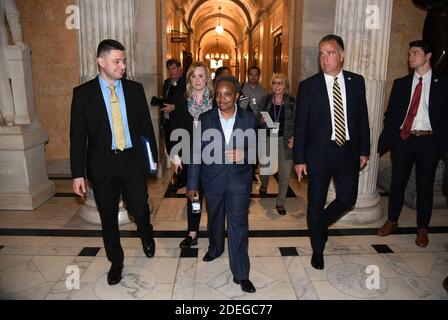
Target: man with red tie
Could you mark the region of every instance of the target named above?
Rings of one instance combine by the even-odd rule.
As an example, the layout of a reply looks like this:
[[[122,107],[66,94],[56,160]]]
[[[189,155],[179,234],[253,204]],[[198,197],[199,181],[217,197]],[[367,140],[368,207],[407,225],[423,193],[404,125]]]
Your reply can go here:
[[[437,164],[441,156],[446,156],[448,148],[448,77],[435,74],[432,70],[430,64],[432,53],[430,46],[423,40],[410,42],[409,56],[408,60],[410,68],[415,71],[411,74],[394,81],[384,121],[384,128],[380,136],[378,144],[378,152],[382,154],[391,148],[392,168],[392,174],[388,213],[388,219],[382,227],[377,230],[377,236],[387,236],[398,229],[398,219],[403,206],[405,190],[412,167],[415,163],[417,194],[417,237],[415,243],[421,247],[426,247],[429,242],[427,233],[432,211],[434,178]]]

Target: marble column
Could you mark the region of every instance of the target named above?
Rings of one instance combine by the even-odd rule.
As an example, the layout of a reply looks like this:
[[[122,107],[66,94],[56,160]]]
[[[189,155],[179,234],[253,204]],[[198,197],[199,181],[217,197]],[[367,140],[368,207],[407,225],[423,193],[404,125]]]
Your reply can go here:
[[[126,49],[127,61],[128,65],[127,70],[127,77],[131,79],[135,79],[135,38],[135,15],[134,0],[78,0],[80,11],[80,26],[78,42],[79,46],[81,77],[81,82],[83,83],[95,77],[98,72],[96,61],[96,53],[99,42],[105,39],[113,39],[118,41],[124,45]]]
[[[379,157],[376,151],[378,138],[382,128],[382,122],[384,110],[384,102],[388,57],[392,10],[392,0],[338,0],[336,6],[336,15],[334,32],[342,37],[345,45],[344,64],[344,69],[363,75],[365,79],[371,139],[371,146],[369,162],[366,168],[360,172],[360,176],[358,192],[358,197],[355,208],[340,220],[346,222],[363,224],[375,221],[383,217],[383,213],[380,202],[380,197],[377,190],[377,180]],[[334,197],[334,188],[329,193],[329,197]]]
[[[125,46],[128,65],[127,70],[127,78],[131,79],[135,79],[134,36],[135,29],[134,20],[134,0],[78,0],[80,11],[80,27],[78,40],[80,61],[80,79],[82,83],[92,79],[97,76],[98,70],[96,60],[96,53],[99,42],[105,39],[113,39],[118,41]],[[80,208],[78,212],[81,218],[88,223],[96,224],[100,224],[99,213],[94,198],[90,183],[88,183],[85,203]],[[120,201],[119,210],[119,225],[131,223],[128,213],[124,207],[122,201]]]

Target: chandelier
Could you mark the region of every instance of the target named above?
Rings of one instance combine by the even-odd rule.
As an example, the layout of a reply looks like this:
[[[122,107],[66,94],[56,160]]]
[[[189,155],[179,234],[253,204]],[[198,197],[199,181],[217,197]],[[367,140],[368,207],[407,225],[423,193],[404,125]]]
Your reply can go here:
[[[214,52],[206,53],[205,58],[210,61],[210,68],[212,69],[216,69],[223,66],[223,61],[225,60],[229,60],[230,58],[228,54],[226,53],[220,53],[218,49],[219,47],[219,41],[218,36],[217,34],[216,43],[216,47]]]

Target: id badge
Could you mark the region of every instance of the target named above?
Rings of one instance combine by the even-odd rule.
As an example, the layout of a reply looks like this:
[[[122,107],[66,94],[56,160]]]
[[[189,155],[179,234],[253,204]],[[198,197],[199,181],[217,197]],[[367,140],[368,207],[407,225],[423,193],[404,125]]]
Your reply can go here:
[[[280,122],[274,122],[274,128],[272,129],[272,133],[274,134],[278,134],[280,126]]]

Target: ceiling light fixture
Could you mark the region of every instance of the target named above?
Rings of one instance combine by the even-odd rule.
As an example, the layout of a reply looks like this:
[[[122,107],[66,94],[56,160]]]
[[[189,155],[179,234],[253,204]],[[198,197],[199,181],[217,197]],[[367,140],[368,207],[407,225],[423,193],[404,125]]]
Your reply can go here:
[[[224,29],[222,25],[221,26],[220,17],[220,12],[221,8],[219,5],[218,10],[218,24],[215,29],[216,33],[221,34],[224,32]]]

